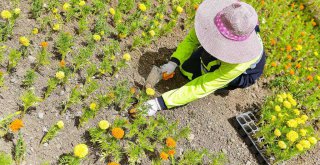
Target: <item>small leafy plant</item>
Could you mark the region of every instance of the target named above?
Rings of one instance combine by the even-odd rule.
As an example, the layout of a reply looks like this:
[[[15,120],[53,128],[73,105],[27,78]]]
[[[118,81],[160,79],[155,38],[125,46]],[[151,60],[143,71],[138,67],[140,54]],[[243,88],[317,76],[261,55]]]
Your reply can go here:
[[[21,132],[20,132],[16,143],[14,147],[14,159],[16,163],[16,164],[20,165],[25,158],[26,152],[26,145],[25,143],[22,135]]]
[[[8,65],[7,70],[10,72],[12,72],[14,68],[18,65],[18,63],[20,60],[22,56],[22,53],[21,52],[14,49],[12,49],[9,54],[8,57]]]
[[[27,89],[29,90],[25,91],[21,97],[21,99],[23,103],[23,107],[22,116],[24,116],[24,115],[30,107],[35,106],[40,102],[42,101],[42,99],[36,96],[34,90],[35,89]]]
[[[35,82],[36,77],[37,79],[37,75],[34,70],[30,69],[30,71],[29,69],[24,77],[24,80],[22,82],[23,84],[22,85],[26,87],[31,87]]]
[[[56,47],[61,56],[61,59],[64,60],[67,54],[71,51],[71,47],[73,46],[73,40],[72,36],[68,33],[63,32],[59,34],[58,39],[56,43]]]
[[[50,127],[50,128],[46,134],[45,134],[40,143],[41,144],[47,143],[48,142],[54,138],[59,132],[60,131],[64,128],[64,124],[63,121],[58,121],[57,123]]]

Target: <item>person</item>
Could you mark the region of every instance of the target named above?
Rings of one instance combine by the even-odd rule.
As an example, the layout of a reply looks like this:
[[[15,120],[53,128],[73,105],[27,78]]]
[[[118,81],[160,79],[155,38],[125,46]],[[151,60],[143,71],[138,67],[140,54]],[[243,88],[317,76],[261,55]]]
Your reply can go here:
[[[178,45],[177,49],[173,54],[169,62],[160,67],[163,73],[172,74],[179,65],[181,73],[191,81],[182,87],[166,92],[161,96],[146,102],[149,105],[147,110],[148,116],[153,116],[158,111],[184,105],[197,99],[204,97],[217,90],[224,88],[229,89],[244,88],[254,84],[257,79],[262,75],[265,63],[266,56],[263,50],[263,44],[259,35],[258,16],[254,8],[246,3],[235,0],[205,0],[199,7],[196,13],[194,28],[190,30],[188,34],[182,42]]]

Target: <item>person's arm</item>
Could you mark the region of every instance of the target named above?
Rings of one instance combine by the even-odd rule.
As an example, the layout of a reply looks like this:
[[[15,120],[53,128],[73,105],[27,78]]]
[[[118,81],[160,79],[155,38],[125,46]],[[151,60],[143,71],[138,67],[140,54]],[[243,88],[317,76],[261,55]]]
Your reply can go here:
[[[172,54],[170,61],[174,62],[178,65],[182,64],[182,63],[190,57],[195,49],[196,49],[200,46],[200,42],[199,42],[194,28],[192,28],[189,32],[187,36],[184,39],[178,46],[176,51]]]
[[[222,62],[221,66],[216,71],[205,74],[195,79],[178,89],[172,90],[165,93],[159,99],[160,105],[162,101],[167,108],[172,108],[178,106],[184,105],[195,100],[206,96],[218,89],[222,88],[244,72],[248,69],[253,62],[257,60],[257,58],[249,62],[241,64],[230,64]]]

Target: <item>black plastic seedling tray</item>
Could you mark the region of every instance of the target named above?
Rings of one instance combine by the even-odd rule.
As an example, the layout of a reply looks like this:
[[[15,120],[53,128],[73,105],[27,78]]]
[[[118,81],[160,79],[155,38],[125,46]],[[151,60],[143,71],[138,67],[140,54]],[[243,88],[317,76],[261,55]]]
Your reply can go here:
[[[251,152],[255,155],[257,159],[259,164],[264,164],[268,165],[272,164],[270,162],[271,158],[267,158],[264,154],[264,149],[262,149],[259,147],[259,143],[263,142],[264,138],[262,137],[257,139],[253,138],[253,136],[259,129],[259,128],[256,124],[258,120],[253,111],[250,111],[236,116],[235,118],[238,130],[239,133],[244,140],[245,142],[248,146]]]

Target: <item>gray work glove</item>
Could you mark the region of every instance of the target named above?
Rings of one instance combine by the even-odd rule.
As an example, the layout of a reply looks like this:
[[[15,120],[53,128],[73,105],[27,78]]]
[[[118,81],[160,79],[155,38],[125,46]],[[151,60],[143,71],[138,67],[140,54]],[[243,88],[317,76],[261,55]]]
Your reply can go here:
[[[163,65],[160,67],[162,72],[163,73],[170,74],[174,72],[177,66],[178,65],[174,62],[170,61],[168,63]]]

